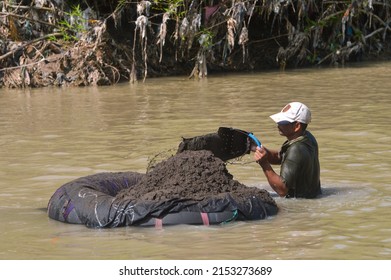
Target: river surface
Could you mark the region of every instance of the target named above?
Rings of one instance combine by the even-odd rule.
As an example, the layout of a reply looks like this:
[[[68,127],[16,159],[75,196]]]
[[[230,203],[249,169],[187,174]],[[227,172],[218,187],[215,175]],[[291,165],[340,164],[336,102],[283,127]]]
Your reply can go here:
[[[93,259],[196,259],[200,260],[215,259],[391,259],[391,63],[363,64],[342,68],[297,70],[293,71],[243,74],[215,75],[199,81],[180,77],[149,79],[144,83],[115,85],[110,87],[70,88],[52,88],[17,90],[0,89],[0,259]],[[110,229],[91,229],[81,225],[65,224],[48,218],[45,209],[51,196],[62,184],[79,177],[102,172],[130,171],[145,172],[151,159],[164,159],[174,153],[182,137],[191,137],[214,132],[221,126],[229,126],[253,132],[266,147],[278,149],[284,141],[269,116],[277,112],[289,101],[301,101],[312,109],[313,120],[308,128],[319,141],[323,197],[313,200],[277,198],[271,190],[261,170],[250,155],[228,164],[228,169],[235,179],[247,185],[269,190],[275,198],[280,210],[278,214],[266,220],[233,223],[219,226],[200,226],[178,225],[161,229],[130,227]]]

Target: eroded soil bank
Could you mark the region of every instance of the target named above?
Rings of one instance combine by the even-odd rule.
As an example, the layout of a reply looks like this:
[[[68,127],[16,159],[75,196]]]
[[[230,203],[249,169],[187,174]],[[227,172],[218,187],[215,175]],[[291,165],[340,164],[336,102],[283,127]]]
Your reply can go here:
[[[246,0],[224,1],[178,0],[156,1],[107,1],[18,0],[14,1],[0,1],[0,87],[18,88],[25,87],[109,85],[121,82],[133,82],[151,77],[174,75],[189,75],[189,77],[202,78],[215,72],[228,71],[247,71],[328,65],[338,66],[357,61],[389,60],[390,48],[389,36],[391,31],[389,26],[391,7],[388,1],[364,1],[360,0],[342,1],[304,0],[268,1]]]

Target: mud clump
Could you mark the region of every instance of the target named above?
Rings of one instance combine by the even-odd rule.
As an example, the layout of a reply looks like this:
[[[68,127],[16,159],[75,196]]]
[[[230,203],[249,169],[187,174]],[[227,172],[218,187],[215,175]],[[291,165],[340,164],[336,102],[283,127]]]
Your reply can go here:
[[[275,201],[266,190],[262,190],[255,187],[248,187],[233,179],[233,177],[228,171],[224,161],[214,156],[212,152],[204,150],[198,151],[185,151],[159,163],[139,181],[136,185],[131,188],[123,190],[117,194],[116,198],[134,201],[163,201],[171,199],[184,199],[188,200],[201,201],[215,197],[220,197],[228,193],[239,203],[246,201],[250,197],[257,197],[269,204],[276,205]]]

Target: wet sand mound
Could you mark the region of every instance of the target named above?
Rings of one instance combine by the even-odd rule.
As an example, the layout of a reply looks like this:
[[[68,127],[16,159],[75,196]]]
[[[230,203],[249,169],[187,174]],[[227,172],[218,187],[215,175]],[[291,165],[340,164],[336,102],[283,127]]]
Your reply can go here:
[[[205,150],[199,151],[184,151],[173,156],[166,160],[159,163],[138,182],[134,187],[122,190],[116,197],[118,199],[124,199],[132,201],[162,201],[172,199],[183,199],[197,201],[201,201],[209,199],[213,197],[221,197],[229,194],[233,199],[239,203],[243,203],[252,197],[256,197],[269,204],[276,205],[275,201],[266,190],[262,190],[255,187],[248,187],[233,179],[233,176],[228,172],[225,162],[214,156],[212,152]]]

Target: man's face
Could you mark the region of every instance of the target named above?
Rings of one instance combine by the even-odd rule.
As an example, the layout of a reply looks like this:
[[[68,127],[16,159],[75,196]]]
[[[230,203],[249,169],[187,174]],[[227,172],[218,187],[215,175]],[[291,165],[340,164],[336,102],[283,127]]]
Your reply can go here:
[[[295,122],[290,123],[288,122],[281,122],[277,124],[277,127],[279,131],[279,134],[288,138],[292,135],[297,131],[297,124],[299,123]]]

